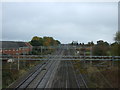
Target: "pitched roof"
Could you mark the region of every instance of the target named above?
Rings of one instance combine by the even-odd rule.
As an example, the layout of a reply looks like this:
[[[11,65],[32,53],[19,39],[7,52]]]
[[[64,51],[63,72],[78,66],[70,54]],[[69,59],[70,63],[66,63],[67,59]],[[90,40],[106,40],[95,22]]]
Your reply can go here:
[[[16,48],[25,47],[29,47],[24,43],[26,42],[22,42],[12,41],[0,41],[1,46],[2,45],[2,49],[7,49]],[[1,43],[2,43],[3,44],[1,44]]]

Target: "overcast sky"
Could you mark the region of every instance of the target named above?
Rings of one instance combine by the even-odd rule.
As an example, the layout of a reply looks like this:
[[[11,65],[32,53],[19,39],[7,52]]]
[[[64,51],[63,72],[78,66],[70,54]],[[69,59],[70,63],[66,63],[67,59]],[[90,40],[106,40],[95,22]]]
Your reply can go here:
[[[102,39],[109,42],[110,43],[114,42],[113,38],[118,30],[118,3],[113,2],[109,3],[97,3],[99,2],[93,3],[44,3],[41,2],[37,3],[24,3],[26,2],[16,3],[12,2],[10,3],[3,3],[2,6],[2,12],[3,10],[2,17],[2,40],[14,40],[29,41],[31,40],[33,36],[38,36],[42,37],[45,36],[49,36],[54,38],[62,42],[63,43],[69,43],[73,41],[74,40],[75,41],[87,43],[87,42],[91,41],[95,42]]]

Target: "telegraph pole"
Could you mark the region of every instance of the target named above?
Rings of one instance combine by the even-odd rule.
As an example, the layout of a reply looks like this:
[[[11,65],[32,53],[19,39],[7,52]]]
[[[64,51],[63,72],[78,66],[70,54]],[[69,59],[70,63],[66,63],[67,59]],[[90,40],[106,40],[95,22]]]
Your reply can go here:
[[[18,72],[19,70],[19,48],[17,49],[18,51]]]
[[[84,63],[86,63],[85,59],[86,55],[86,51],[84,46]]]
[[[92,58],[92,45],[90,48],[90,52],[91,60]],[[92,64],[92,60],[91,61],[90,59],[90,64]]]
[[[41,56],[42,54],[42,45],[41,47]]]

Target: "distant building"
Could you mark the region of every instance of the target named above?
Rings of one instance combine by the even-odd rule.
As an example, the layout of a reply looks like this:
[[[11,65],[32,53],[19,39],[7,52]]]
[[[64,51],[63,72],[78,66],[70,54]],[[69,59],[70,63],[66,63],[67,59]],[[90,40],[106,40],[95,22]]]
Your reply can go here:
[[[30,43],[24,42],[10,41],[0,41],[0,53],[5,54],[11,55],[20,54],[27,54],[32,51],[32,45]]]

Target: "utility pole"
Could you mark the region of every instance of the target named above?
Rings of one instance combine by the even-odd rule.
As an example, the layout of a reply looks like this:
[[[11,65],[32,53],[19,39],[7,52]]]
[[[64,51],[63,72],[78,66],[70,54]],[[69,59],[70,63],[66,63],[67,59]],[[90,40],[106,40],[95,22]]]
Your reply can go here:
[[[41,56],[42,54],[42,45],[41,47]]]
[[[17,49],[18,51],[18,72],[19,70],[19,48]]]
[[[91,45],[90,52],[90,56],[92,56],[92,47]]]
[[[86,63],[85,59],[86,55],[86,51],[84,46],[84,63]]]
[[[90,52],[91,60],[92,58],[92,45],[90,48]],[[90,59],[90,64],[92,64],[92,60],[91,61]]]

